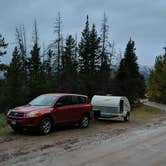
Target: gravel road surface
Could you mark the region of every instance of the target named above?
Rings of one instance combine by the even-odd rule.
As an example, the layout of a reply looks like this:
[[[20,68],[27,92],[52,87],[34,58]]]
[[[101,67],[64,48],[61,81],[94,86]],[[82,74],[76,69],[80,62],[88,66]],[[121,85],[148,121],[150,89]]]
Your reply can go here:
[[[166,165],[166,116],[164,113],[162,116],[158,116],[152,119],[131,119],[131,121],[127,123],[120,121],[93,121],[88,129],[81,129],[76,127],[60,128],[56,129],[56,131],[46,136],[35,135],[34,133],[30,134],[29,133],[19,134],[12,133],[8,139],[2,139],[0,136],[0,166],[70,166],[111,166],[118,165],[116,166],[143,165],[153,165],[155,166]]]

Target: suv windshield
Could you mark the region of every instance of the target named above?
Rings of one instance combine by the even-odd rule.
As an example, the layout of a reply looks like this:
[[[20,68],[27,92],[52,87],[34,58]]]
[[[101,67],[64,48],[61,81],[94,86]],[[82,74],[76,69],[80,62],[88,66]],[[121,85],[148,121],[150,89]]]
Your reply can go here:
[[[32,106],[51,106],[55,100],[56,98],[57,100],[57,96],[42,95],[40,96],[39,96],[31,101],[29,104]]]

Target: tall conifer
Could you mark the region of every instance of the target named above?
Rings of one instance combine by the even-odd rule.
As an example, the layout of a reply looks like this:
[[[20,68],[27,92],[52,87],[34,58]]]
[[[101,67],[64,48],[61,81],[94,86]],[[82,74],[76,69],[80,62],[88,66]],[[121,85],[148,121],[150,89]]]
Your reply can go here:
[[[145,89],[145,85],[143,76],[139,73],[139,67],[137,61],[137,57],[135,53],[135,42],[130,39],[127,45],[125,52],[124,57],[121,61],[120,66],[118,70],[118,73],[116,77],[116,86],[117,86],[114,91],[115,96],[116,95],[120,95],[128,97],[132,105],[133,104],[139,99],[139,98],[143,96]]]

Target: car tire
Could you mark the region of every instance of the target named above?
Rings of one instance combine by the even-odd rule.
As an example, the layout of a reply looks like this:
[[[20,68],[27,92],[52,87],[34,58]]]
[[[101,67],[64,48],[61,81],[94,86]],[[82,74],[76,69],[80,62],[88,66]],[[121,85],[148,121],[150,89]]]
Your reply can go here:
[[[125,123],[126,122],[130,121],[130,114],[128,112],[124,118]]]
[[[52,121],[49,117],[46,117],[42,118],[42,119],[40,123],[40,130],[41,134],[44,134],[45,135],[50,133],[52,129]]]
[[[89,125],[89,116],[85,114],[81,117],[80,123],[80,127],[83,128],[87,128]]]

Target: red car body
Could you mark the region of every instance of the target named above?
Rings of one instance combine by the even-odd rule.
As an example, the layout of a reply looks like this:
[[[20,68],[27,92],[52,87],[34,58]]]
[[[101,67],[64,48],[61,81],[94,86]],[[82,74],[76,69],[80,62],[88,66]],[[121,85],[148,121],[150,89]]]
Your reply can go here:
[[[24,106],[14,108],[14,109],[10,110],[7,116],[7,122],[13,129],[17,126],[22,127],[20,128],[33,127],[40,127],[41,120],[45,117],[49,117],[52,121],[52,125],[58,124],[73,123],[79,123],[81,118],[83,115],[87,115],[91,120],[93,116],[92,110],[92,106],[87,96],[76,94],[70,94],[56,93],[54,94],[50,94],[40,95],[45,97],[46,99],[50,97],[55,97],[55,99],[50,106],[33,106],[29,104]],[[59,103],[59,101],[64,101],[64,98],[72,100],[65,104]],[[32,113],[32,117],[30,116]]]

